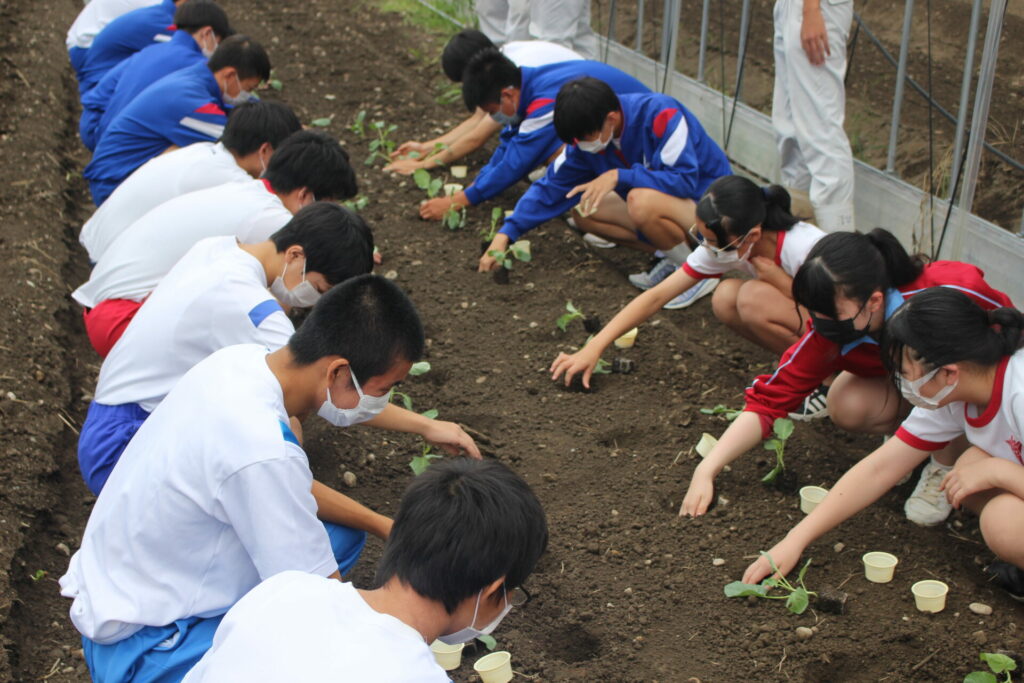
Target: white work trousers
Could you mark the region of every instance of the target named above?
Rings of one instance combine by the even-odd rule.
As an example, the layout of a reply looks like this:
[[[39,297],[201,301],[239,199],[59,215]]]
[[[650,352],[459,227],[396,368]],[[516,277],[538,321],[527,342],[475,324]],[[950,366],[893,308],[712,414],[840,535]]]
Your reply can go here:
[[[590,26],[591,0],[476,0],[476,10],[481,31],[499,46],[507,42],[522,40],[544,40],[556,43],[572,49],[588,59],[596,59],[598,55],[598,41]]]
[[[820,0],[822,13],[827,31],[830,53],[820,67],[811,64],[801,44],[803,0],[777,0],[774,7],[774,36],[775,74],[772,115],[781,162],[782,181],[787,187],[808,192],[819,226],[826,231],[854,229],[854,174],[851,148],[844,130],[845,102],[844,78],[847,61],[846,48],[853,15],[853,0]]]

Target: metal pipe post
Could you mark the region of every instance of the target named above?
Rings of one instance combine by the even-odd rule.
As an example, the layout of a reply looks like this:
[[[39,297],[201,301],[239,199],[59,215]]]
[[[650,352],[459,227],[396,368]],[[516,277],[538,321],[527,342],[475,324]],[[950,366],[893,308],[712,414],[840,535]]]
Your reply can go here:
[[[895,175],[895,160],[906,74],[907,66],[914,0],[905,0],[905,8],[897,73],[897,77],[894,97],[886,167],[884,172]]]
[[[710,4],[710,0],[703,0],[700,34],[699,59],[697,77],[698,82],[705,83],[705,70]]]
[[[644,11],[645,7],[645,0],[638,0],[637,11],[637,19],[635,43],[635,50],[639,53],[644,54],[643,45]]]
[[[734,109],[736,104],[742,100],[742,93],[741,95],[743,67],[748,40],[751,0],[743,0],[741,14],[741,19],[737,65],[734,95]]]
[[[671,8],[671,27],[668,56],[665,66],[666,70],[662,82],[661,92],[666,92],[669,77],[676,69],[676,63],[677,59],[681,18],[681,8],[682,0],[670,0]]]
[[[954,147],[947,199],[952,202],[953,194],[961,169],[961,163],[963,140],[968,118],[968,104],[973,72],[974,55],[980,18],[982,0],[974,0],[971,15],[959,104],[957,116]]]

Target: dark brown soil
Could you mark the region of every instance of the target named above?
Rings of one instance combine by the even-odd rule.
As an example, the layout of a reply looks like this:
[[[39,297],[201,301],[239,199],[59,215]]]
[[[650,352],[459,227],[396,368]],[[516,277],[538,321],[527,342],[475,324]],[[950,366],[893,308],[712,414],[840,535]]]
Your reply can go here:
[[[800,517],[794,486],[831,483],[879,440],[846,435],[824,421],[798,426],[788,452],[791,482],[785,493],[758,483],[769,465],[767,452],[755,451],[720,478],[721,505],[702,520],[679,519],[675,514],[695,463],[691,449],[703,431],[719,433],[726,423],[698,409],[720,403],[736,406],[751,375],[768,369],[775,358],[732,337],[713,319],[707,299],[689,310],[662,314],[641,328],[636,348],[615,354],[635,361],[633,373],[597,377],[596,392],[575,394],[550,383],[545,372],[556,352],[580,345],[587,336],[578,320],[564,334],[554,327],[567,299],[605,321],[634,295],[623,274],[644,268],[643,258],[621,250],[592,252],[559,220],[532,233],[534,262],[515,265],[507,287],[475,273],[480,229],[488,220],[491,204],[470,210],[468,228],[455,232],[417,220],[414,207],[422,195],[410,181],[383,175],[379,165],[360,168],[362,192],[371,199],[364,212],[386,257],[384,265],[417,302],[426,324],[433,372],[406,383],[418,410],[433,408],[479,432],[485,451],[515,467],[538,491],[550,516],[552,546],[528,584],[535,600],[509,616],[495,636],[513,654],[515,669],[535,680],[644,681],[793,680],[811,681],[958,680],[975,667],[979,650],[1022,651],[1019,606],[983,583],[980,565],[990,559],[972,519],[956,517],[952,527],[921,530],[902,519],[907,484],[811,548],[810,588],[839,587],[850,594],[845,615],[789,615],[780,604],[725,599],[721,586],[739,577],[752,556],[778,539]],[[2,242],[10,253],[0,264],[6,317],[0,328],[0,360],[4,368],[0,410],[4,457],[0,464],[0,680],[88,681],[56,582],[68,563],[62,547],[75,551],[91,503],[75,463],[75,434],[98,367],[66,293],[86,277],[85,257],[73,238],[87,212],[78,173],[84,160],[75,137],[75,88],[64,56],[63,35],[80,4],[73,0],[8,0],[0,9],[7,30],[0,39],[0,173]],[[267,42],[284,88],[279,95],[307,121],[337,113],[329,131],[343,139],[358,164],[367,156],[367,142],[345,129],[358,110],[400,126],[396,138],[423,138],[458,120],[460,107],[439,105],[438,42],[397,15],[362,5],[316,0],[299,3],[226,2],[237,26]],[[412,438],[360,428],[333,430],[315,420],[307,425],[307,448],[317,477],[339,487],[347,470],[359,477],[350,494],[384,512],[393,512],[420,446]],[[909,591],[911,582],[937,575],[952,586],[947,611],[930,617],[915,611]],[[861,574],[859,555],[880,548],[901,557],[895,582],[869,585]],[[353,579],[367,585],[382,545],[371,541]],[[993,616],[979,618],[966,609],[975,600],[993,606]],[[797,641],[795,627],[818,625],[811,640]],[[471,680],[470,653],[455,680]]]

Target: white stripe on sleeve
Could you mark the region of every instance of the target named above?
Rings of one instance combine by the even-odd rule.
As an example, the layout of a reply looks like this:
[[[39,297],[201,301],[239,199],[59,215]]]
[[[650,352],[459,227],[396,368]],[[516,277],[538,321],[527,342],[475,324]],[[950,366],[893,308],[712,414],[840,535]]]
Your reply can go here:
[[[685,148],[688,135],[688,126],[685,118],[680,111],[680,119],[677,126],[663,146],[661,152],[662,162],[667,166],[673,166]]]
[[[566,153],[568,149],[568,146],[563,146],[563,147],[557,158],[554,160],[552,173],[555,174],[558,172],[561,166],[565,161],[567,157]]]
[[[199,120],[192,117],[186,116],[180,120],[179,124],[215,139],[219,139],[222,135],[224,130],[224,126]]]
[[[519,127],[519,133],[525,135],[541,129],[548,125],[551,125],[553,121],[553,110],[539,117],[526,119]]]

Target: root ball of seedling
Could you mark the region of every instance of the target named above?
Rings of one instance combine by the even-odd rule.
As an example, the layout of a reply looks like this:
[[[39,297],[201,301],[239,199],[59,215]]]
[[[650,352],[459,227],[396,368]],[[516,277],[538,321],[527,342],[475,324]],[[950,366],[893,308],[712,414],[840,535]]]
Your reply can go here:
[[[844,614],[847,600],[849,595],[842,591],[828,587],[818,590],[818,595],[815,601],[816,608],[822,612],[839,615]]]
[[[500,268],[493,271],[493,278],[494,282],[500,285],[505,285],[509,284],[509,273],[508,269],[504,268]]]
[[[584,317],[583,324],[585,331],[589,334],[597,334],[602,328],[601,322],[599,317],[595,315]]]

